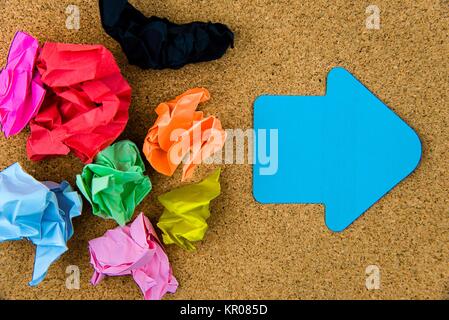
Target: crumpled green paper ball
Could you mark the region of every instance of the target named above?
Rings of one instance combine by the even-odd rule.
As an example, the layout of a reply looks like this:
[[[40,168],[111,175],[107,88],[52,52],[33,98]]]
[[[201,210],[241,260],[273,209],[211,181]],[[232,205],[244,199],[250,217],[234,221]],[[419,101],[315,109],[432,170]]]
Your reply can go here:
[[[93,214],[106,219],[114,219],[121,227],[131,220],[136,207],[151,190],[152,186],[149,177],[144,175],[145,167],[138,148],[134,143],[128,140],[124,140],[114,144],[99,153],[92,164],[89,164],[84,167],[81,175],[77,175],[76,179],[76,183],[81,192],[92,205]]]
[[[219,180],[220,174],[220,169],[218,169],[209,176],[198,184],[189,185],[173,190],[158,197],[158,199],[165,208],[157,224],[163,233],[162,235],[164,244],[175,244],[189,251],[194,251],[195,249],[193,242],[202,240],[208,228],[207,220],[210,215],[210,202],[221,194],[221,189]]]

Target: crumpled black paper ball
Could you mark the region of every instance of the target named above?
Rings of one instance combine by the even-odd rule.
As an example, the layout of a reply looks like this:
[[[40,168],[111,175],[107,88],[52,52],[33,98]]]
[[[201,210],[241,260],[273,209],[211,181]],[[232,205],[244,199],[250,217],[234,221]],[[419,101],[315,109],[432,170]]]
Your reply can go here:
[[[130,63],[145,69],[161,69],[168,68],[177,69],[189,63],[201,62],[214,60],[223,56],[229,46],[233,47],[234,34],[226,25],[218,23],[193,22],[186,24],[175,24],[166,19],[153,16],[148,18],[125,0],[99,0],[102,25],[106,32],[120,44]]]

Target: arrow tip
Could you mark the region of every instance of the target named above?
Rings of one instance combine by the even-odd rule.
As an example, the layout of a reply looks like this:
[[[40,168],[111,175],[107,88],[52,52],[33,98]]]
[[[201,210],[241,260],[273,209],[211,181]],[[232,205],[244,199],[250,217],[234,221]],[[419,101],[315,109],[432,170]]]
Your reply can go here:
[[[414,171],[420,162],[422,150],[421,142],[416,132],[348,71],[340,66],[331,70],[328,75],[327,94],[332,107],[328,109],[328,117],[327,130],[333,133],[328,135],[328,145],[339,148],[327,148],[341,157],[334,157],[328,164],[325,199],[324,203],[326,207],[325,220],[326,224],[332,231],[337,232],[343,231],[347,227],[387,193]]]

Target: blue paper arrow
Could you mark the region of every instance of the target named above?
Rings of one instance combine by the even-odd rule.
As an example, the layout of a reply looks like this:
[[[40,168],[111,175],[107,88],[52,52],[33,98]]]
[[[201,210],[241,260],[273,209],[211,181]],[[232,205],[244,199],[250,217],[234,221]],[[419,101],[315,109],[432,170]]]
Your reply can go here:
[[[256,131],[253,176],[253,193],[256,200],[262,203],[313,203],[325,205],[325,221],[328,228],[335,232],[342,231],[417,167],[421,156],[421,143],[416,133],[402,120],[353,76],[343,68],[334,68],[328,75],[326,96],[260,96],[254,103],[254,127]]]

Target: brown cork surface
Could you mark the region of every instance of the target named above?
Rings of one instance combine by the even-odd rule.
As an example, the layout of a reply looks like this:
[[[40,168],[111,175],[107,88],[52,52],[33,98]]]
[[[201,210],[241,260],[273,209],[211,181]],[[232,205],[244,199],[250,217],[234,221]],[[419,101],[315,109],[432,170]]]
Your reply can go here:
[[[146,14],[164,16],[177,22],[213,20],[229,25],[236,33],[235,48],[218,61],[186,66],[180,70],[144,71],[128,64],[118,44],[101,29],[97,0],[1,0],[0,5],[0,64],[4,65],[9,45],[16,31],[25,30],[42,41],[102,44],[111,50],[133,90],[129,124],[122,137],[131,139],[141,146],[147,131],[156,118],[153,110],[157,104],[196,86],[204,86],[211,91],[212,100],[200,107],[207,114],[217,114],[225,128],[252,128],[252,102],[260,94],[324,95],[326,74],[333,66],[344,66],[418,132],[423,145],[422,163],[414,173],[385,196],[343,233],[333,233],[325,227],[323,207],[319,205],[263,205],[256,203],[252,195],[251,165],[222,165],[222,195],[213,203],[209,230],[195,253],[186,252],[174,245],[166,248],[180,286],[175,295],[166,295],[169,299],[449,299],[449,173],[448,44],[449,2],[444,0],[380,0],[360,1],[338,0],[235,0],[231,1],[165,0],[130,1]],[[87,246],[89,240],[100,236],[116,223],[93,216],[86,202],[83,216],[74,220],[75,234],[69,243],[69,251],[51,267],[45,280],[35,288],[28,287],[34,259],[34,246],[26,240],[0,244],[0,299],[141,299],[142,295],[130,276],[107,278],[94,288],[89,282],[92,273]],[[76,157],[70,156],[34,163],[27,159],[24,147],[29,129],[10,139],[0,138],[0,170],[17,161],[37,179],[59,181],[66,178],[73,185],[76,174],[81,172],[83,165]],[[171,178],[158,175],[148,166],[148,172],[155,188],[139,207],[155,224],[162,211],[157,196],[181,184],[179,171]],[[374,3],[381,8],[381,30],[365,29],[365,7]],[[79,31],[65,29],[66,7],[71,4],[79,5],[82,26]],[[382,273],[380,290],[367,291],[365,270],[368,265],[377,265]],[[65,285],[68,265],[78,265],[81,272],[81,289],[69,291]],[[199,182],[214,166],[202,165],[192,179]]]

